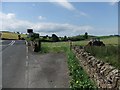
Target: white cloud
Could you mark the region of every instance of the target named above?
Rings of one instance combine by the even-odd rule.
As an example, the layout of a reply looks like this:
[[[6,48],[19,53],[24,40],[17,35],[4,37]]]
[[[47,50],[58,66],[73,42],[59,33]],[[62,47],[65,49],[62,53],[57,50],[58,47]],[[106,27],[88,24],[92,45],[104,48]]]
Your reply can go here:
[[[39,21],[40,20],[42,20],[46,19],[46,18],[42,16],[38,16]]]
[[[117,0],[110,0],[110,3],[108,3],[112,6],[113,6],[119,1]]]
[[[73,35],[77,35],[82,33],[80,32],[83,32],[88,31],[93,29],[93,27],[89,25],[84,25],[80,26],[66,23],[62,24],[58,23],[44,23],[46,22],[42,23],[44,22],[33,23],[28,21],[22,20],[17,19],[15,16],[15,14],[13,14],[7,13],[9,14],[0,13],[0,19],[2,19],[2,27],[0,27],[0,30],[6,30],[13,31],[17,31],[25,33],[26,32],[28,28],[32,28],[34,31],[35,32],[39,32],[40,34],[47,35],[45,34],[51,35],[52,33],[56,33],[57,35],[62,36],[66,35],[68,36]]]
[[[61,6],[69,10],[75,10],[75,8],[71,3],[66,0],[55,0],[56,3]]]
[[[68,10],[76,12],[78,15],[83,16],[88,16],[86,13],[78,10],[67,0],[54,0],[54,2],[51,0],[49,0],[50,2],[58,5]]]
[[[8,15],[7,13],[7,18],[10,19],[15,18],[15,14],[13,13],[9,13]]]

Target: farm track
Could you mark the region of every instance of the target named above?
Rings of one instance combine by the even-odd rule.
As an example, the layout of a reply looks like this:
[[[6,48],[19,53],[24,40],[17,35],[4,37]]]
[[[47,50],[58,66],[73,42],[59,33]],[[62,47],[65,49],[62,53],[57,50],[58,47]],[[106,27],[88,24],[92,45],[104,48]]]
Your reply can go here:
[[[36,88],[34,87],[41,88],[69,88],[69,77],[68,72],[67,61],[67,57],[66,59],[65,54],[61,53],[47,53],[49,54],[44,54],[40,55],[36,54],[28,54],[31,55],[27,57],[29,57],[29,61],[28,68],[29,66],[28,73],[29,82],[28,84],[28,88]]]

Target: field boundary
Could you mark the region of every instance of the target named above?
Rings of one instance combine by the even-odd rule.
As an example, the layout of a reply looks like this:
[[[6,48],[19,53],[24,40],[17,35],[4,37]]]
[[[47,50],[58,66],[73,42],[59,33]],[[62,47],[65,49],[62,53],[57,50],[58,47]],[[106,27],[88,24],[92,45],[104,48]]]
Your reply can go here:
[[[112,66],[107,63],[104,63],[104,62],[97,59],[93,56],[92,56],[88,53],[84,51],[84,49],[79,46],[73,46],[73,47],[72,49],[79,61],[81,65],[85,70],[87,72],[91,79],[95,81],[99,89],[100,88],[120,88],[120,75],[119,77],[120,73],[120,70],[119,70]]]

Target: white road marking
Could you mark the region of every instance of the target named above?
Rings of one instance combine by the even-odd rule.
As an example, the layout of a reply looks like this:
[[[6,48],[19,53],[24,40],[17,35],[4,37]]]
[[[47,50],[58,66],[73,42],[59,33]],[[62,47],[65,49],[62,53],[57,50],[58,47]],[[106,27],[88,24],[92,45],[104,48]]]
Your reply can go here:
[[[26,47],[26,52],[28,55],[28,47]]]
[[[13,41],[8,44],[8,45],[12,45],[11,44]]]
[[[25,41],[26,45],[28,45],[28,43],[29,42]]]
[[[28,43],[29,42],[25,41],[26,47],[26,72],[25,76],[26,80],[26,85],[28,89],[29,86],[29,63],[28,59],[29,61],[28,50]]]
[[[26,61],[26,68],[28,65],[28,61]]]
[[[26,70],[25,75],[26,81],[26,85],[28,89],[28,70]]]
[[[26,56],[27,61],[28,60],[28,56]]]
[[[14,41],[10,41],[12,42],[7,45],[11,45],[11,46],[16,42]]]
[[[14,45],[15,41],[12,41],[14,42],[10,45]]]

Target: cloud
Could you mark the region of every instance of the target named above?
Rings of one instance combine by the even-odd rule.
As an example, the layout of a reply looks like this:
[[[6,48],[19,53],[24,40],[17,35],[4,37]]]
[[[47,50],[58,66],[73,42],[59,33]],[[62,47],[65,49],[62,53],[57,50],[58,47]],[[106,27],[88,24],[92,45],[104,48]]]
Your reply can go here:
[[[110,3],[108,3],[112,6],[113,6],[119,1],[117,0],[110,0]]]
[[[15,15],[16,14],[10,13],[7,14],[3,13],[0,12],[0,18],[2,21],[2,28],[0,25],[0,30],[4,30],[15,31],[19,31],[23,32],[27,29],[25,28],[29,28],[32,24],[33,26],[33,24],[27,21],[23,20],[18,20]]]
[[[75,10],[75,8],[71,3],[66,0],[55,0],[56,4],[57,4],[63,7],[64,8],[68,9],[69,10]]]
[[[28,28],[31,28],[35,31],[33,32],[38,32],[43,35],[50,35],[54,33],[55,33],[60,36],[65,36],[63,35],[71,36],[81,34],[83,32],[88,31],[93,29],[93,27],[89,25],[75,25],[67,23],[62,23],[64,24],[58,23],[54,23],[50,22],[52,23],[48,22],[50,23],[43,22],[39,22],[35,23],[23,20],[20,20],[16,18],[15,14],[9,14],[11,13],[6,14],[4,13],[0,13],[0,19],[2,19],[2,28],[0,25],[0,30],[4,30],[15,31],[20,31],[18,32],[26,33],[26,32]]]
[[[41,20],[45,20],[46,18],[47,17],[39,16],[38,15],[38,19]]]
[[[69,2],[67,1],[69,0],[54,0],[54,3],[53,1],[51,2],[51,0],[49,0],[50,2],[55,4],[60,6],[68,10],[73,11],[79,15],[82,16],[86,16],[88,15],[84,12],[78,10]]]

